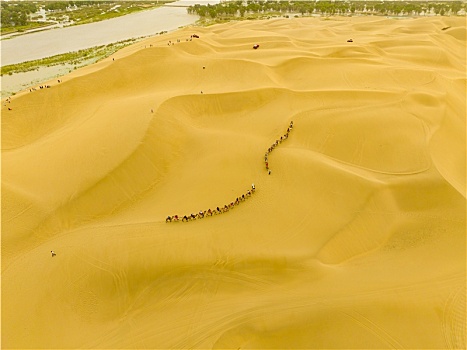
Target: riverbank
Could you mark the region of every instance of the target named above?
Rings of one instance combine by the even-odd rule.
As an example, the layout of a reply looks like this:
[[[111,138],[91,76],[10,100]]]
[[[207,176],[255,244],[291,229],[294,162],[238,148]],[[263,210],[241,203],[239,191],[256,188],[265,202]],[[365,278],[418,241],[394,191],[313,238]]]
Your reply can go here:
[[[56,22],[54,23],[41,23],[35,22],[34,21],[35,25],[29,25],[19,29],[17,28],[16,28],[10,32],[6,31],[5,33],[1,35],[0,40],[6,40],[14,37],[20,35],[24,35],[29,34],[35,32],[52,29],[61,27],[64,26]]]
[[[1,67],[0,83],[1,87],[1,98],[5,98],[14,95],[22,90],[31,88],[53,78],[57,78],[74,70],[97,62],[111,55],[121,49],[144,39],[145,38],[136,38],[97,47],[45,58],[39,60],[24,62],[19,64]]]

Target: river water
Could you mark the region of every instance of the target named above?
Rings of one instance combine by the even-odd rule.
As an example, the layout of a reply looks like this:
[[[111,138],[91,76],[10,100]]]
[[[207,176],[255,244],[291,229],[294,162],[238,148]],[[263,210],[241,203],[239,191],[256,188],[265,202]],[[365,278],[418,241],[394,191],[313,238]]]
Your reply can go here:
[[[1,65],[8,65],[42,58],[73,51],[111,43],[132,38],[154,35],[163,31],[170,31],[193,23],[200,17],[188,14],[186,7],[195,3],[208,4],[219,3],[219,0],[212,0],[206,1],[200,0],[194,1],[186,0],[172,3],[168,6],[161,7],[95,23],[54,29],[22,35],[1,41],[0,49]]]

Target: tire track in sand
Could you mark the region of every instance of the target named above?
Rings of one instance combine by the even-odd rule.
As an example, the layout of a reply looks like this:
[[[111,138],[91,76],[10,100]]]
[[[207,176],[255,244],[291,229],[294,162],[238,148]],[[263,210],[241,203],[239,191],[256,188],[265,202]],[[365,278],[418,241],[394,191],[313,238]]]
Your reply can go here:
[[[443,334],[446,346],[450,349],[466,349],[466,291],[465,280],[464,284],[459,287],[450,294],[447,299],[444,306],[442,323],[443,329]]]

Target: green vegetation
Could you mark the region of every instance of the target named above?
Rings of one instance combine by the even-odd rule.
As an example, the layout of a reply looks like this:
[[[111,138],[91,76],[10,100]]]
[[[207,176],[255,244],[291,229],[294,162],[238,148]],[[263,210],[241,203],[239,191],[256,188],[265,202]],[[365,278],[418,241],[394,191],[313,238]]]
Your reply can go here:
[[[46,27],[50,25],[50,23],[44,22],[38,22],[30,21],[25,25],[20,25],[12,27],[2,27],[1,30],[1,34],[3,35],[17,32],[21,33],[27,30],[40,28],[42,27]]]
[[[37,11],[39,9],[35,3],[25,2],[12,3],[8,2],[1,2],[1,31],[3,35],[5,31],[6,32],[11,31],[11,29],[16,27],[24,29],[28,25],[29,19],[29,15]]]
[[[130,39],[106,45],[103,45],[68,53],[53,56],[45,58],[1,67],[0,75],[17,73],[35,70],[41,67],[47,66],[47,67],[56,65],[67,64],[78,66],[91,62],[95,62],[109,56],[120,49],[137,41],[139,39]]]
[[[201,24],[206,24],[231,20],[238,20],[245,19],[262,18],[280,15],[286,16],[291,13],[300,13],[302,16],[307,15],[320,15],[324,16],[337,15],[343,15],[347,16],[356,15],[379,15],[402,16],[445,15],[456,15],[461,9],[465,10],[466,6],[465,1],[370,1],[316,1],[268,1],[254,0],[242,1],[236,1],[224,2],[213,5],[203,5],[197,4],[187,8],[188,13],[202,16]]]
[[[158,7],[175,0],[121,1],[82,1],[78,0],[74,1],[39,1],[33,2],[14,1],[6,2],[2,2],[1,7],[2,12],[1,17],[1,35],[15,32],[19,32],[61,22],[76,25],[100,21],[129,14],[135,12]],[[46,12],[46,21],[38,22],[37,19],[42,16],[33,14],[43,8]]]

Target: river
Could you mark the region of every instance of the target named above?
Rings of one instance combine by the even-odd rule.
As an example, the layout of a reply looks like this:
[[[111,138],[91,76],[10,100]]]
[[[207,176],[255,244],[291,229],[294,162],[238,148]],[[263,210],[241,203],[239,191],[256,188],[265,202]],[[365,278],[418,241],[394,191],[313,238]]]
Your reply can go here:
[[[154,35],[163,31],[170,31],[193,23],[200,17],[187,13],[186,6],[192,5],[196,3],[207,4],[219,3],[220,0],[199,1],[189,1],[185,0],[172,3],[168,6],[161,7],[95,23],[54,29],[22,35],[1,41],[0,49],[1,65],[8,65],[42,58],[111,43],[132,38]]]

